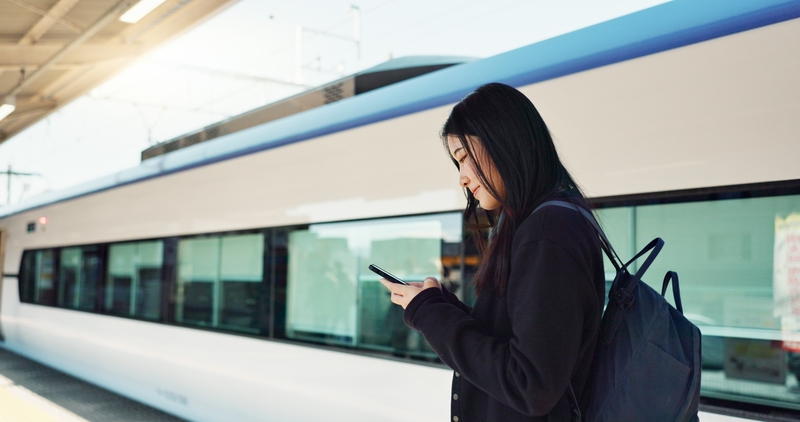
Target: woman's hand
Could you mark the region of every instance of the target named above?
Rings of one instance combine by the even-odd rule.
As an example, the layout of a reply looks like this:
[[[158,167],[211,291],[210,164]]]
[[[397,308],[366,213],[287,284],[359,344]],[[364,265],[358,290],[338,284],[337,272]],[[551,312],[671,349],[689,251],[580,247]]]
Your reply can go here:
[[[441,289],[441,286],[437,279],[433,277],[429,277],[424,280],[425,283],[413,282],[406,286],[401,284],[393,283],[385,279],[381,279],[380,281],[385,287],[391,291],[391,301],[396,304],[402,306],[404,310],[412,299],[423,290],[431,288],[437,288]]]

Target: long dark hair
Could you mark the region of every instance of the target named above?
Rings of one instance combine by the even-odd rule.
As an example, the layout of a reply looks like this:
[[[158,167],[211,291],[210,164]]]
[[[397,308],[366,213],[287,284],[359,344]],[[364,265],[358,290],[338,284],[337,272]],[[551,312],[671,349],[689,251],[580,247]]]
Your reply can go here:
[[[441,131],[441,138],[447,149],[447,137],[452,136],[457,137],[475,165],[477,175],[481,183],[502,205],[500,209],[493,211],[482,210],[469,189],[465,189],[467,204],[464,214],[464,219],[482,255],[482,259],[474,280],[476,293],[488,286],[494,286],[499,294],[503,292],[511,270],[511,248],[517,228],[544,199],[560,191],[568,193],[571,201],[586,207],[586,202],[578,186],[560,160],[548,129],[536,108],[526,96],[512,87],[498,83],[491,83],[480,87],[455,105]],[[481,143],[500,175],[505,188],[505,198],[501,197],[479,164],[484,161],[475,156],[474,148],[470,144],[470,139]],[[486,230],[494,226],[491,241],[486,242]],[[459,163],[453,159],[454,164],[459,168]]]

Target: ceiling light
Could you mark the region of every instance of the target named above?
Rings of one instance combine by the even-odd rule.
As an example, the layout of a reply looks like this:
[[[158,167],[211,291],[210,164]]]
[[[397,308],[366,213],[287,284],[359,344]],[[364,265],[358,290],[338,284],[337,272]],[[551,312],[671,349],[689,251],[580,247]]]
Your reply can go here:
[[[119,19],[124,22],[131,23],[135,23],[151,12],[157,7],[162,4],[166,0],[141,0],[135,5],[122,15]]]
[[[15,98],[12,96],[7,96],[0,105],[0,120],[2,120],[10,114],[16,109],[15,102]]]

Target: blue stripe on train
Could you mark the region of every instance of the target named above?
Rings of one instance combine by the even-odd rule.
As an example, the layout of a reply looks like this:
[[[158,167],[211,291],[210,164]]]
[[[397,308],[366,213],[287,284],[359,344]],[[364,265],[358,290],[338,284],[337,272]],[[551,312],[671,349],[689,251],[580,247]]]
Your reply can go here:
[[[70,188],[38,196],[19,204],[3,208],[0,217],[93,193],[317,137],[457,102],[462,97],[484,83],[501,82],[514,86],[523,86],[768,25],[800,17],[800,0],[761,0],[756,2],[721,0],[676,0],[667,3],[481,60],[448,68],[225,136],[145,161],[140,166]]]

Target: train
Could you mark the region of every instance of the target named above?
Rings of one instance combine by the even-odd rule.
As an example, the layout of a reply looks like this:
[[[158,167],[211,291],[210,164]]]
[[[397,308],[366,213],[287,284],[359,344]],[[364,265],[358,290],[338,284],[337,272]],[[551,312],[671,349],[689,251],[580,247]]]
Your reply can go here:
[[[479,259],[463,221],[464,194],[438,134],[453,104],[483,83],[500,82],[515,86],[533,101],[552,132],[560,155],[587,195],[617,252],[630,255],[653,237],[662,236],[667,246],[648,272],[675,270],[680,274],[684,312],[703,332],[702,419],[724,421],[739,415],[800,415],[800,323],[782,271],[793,264],[776,258],[800,213],[800,84],[800,1],[704,2],[676,0],[488,58],[428,68],[368,90],[214,136],[201,135],[144,157],[139,167],[0,209],[0,239],[4,271],[0,293],[0,346],[187,420],[351,421],[450,421],[450,386],[453,373],[439,361],[420,335],[409,328],[368,266],[372,262],[408,281],[435,275],[467,303],[476,298],[470,283]]]

